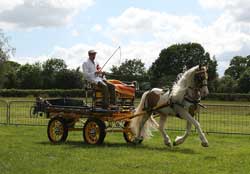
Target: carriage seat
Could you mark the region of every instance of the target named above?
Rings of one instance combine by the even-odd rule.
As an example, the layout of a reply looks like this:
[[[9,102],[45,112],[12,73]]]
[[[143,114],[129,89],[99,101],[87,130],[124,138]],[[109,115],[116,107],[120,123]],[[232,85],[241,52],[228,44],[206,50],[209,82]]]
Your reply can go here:
[[[135,84],[133,84],[133,83],[129,85],[122,82],[118,80],[107,80],[107,81],[115,86],[115,88],[116,94],[118,98],[126,98],[133,99],[135,97],[135,93],[136,89]],[[86,91],[95,91],[95,97],[98,98],[102,98],[102,93],[100,88],[96,84],[86,81],[86,85],[85,87]]]
[[[135,93],[136,89],[136,85],[132,83],[131,85],[126,84],[118,80],[107,80],[108,82],[113,84],[115,86],[116,96],[116,101],[117,105],[124,106],[133,106],[134,104]],[[102,107],[103,100],[103,96],[102,91],[96,84],[89,82],[86,81],[85,90],[88,91],[92,91],[92,99],[94,106],[98,106]]]
[[[122,82],[118,80],[108,80],[109,83],[112,83],[115,87],[116,92],[117,92],[124,95],[134,97],[135,95],[135,90],[136,92],[135,85],[133,84],[129,85]]]

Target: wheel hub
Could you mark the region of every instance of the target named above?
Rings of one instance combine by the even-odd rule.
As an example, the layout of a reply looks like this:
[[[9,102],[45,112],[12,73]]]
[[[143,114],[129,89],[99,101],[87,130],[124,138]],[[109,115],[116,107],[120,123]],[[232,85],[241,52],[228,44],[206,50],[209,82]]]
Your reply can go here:
[[[54,132],[55,132],[56,135],[60,135],[60,128],[58,127],[56,127]]]
[[[96,131],[93,127],[90,131],[90,135],[94,137],[96,136]]]

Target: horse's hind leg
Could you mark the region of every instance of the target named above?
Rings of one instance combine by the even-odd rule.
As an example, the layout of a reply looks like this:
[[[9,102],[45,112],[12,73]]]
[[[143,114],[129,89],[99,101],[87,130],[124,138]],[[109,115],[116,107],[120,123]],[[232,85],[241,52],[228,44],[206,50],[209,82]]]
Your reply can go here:
[[[175,146],[182,144],[186,139],[189,135],[191,130],[192,124],[188,121],[187,120],[186,126],[186,130],[183,136],[177,136],[174,142],[173,143],[174,147]]]
[[[143,136],[143,132],[142,131],[144,126],[146,122],[149,118],[151,115],[151,113],[146,113],[148,114],[143,115],[141,122],[140,122],[138,134],[136,138],[135,139],[135,143],[137,143],[141,141],[144,137]]]
[[[170,138],[167,134],[165,130],[165,124],[167,117],[166,115],[162,114],[160,114],[159,130],[161,133],[163,137],[165,145],[170,146],[168,147],[172,147],[172,144]]]

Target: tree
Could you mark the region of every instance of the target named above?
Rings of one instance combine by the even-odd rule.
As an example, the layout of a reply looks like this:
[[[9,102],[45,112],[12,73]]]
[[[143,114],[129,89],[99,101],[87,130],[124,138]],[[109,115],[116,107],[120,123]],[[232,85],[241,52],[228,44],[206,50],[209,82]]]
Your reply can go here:
[[[224,76],[218,80],[218,85],[217,92],[222,93],[235,93],[237,90],[238,86],[237,81],[232,78],[231,76],[227,75]]]
[[[126,81],[136,81],[140,82],[147,81],[148,79],[145,66],[143,62],[142,61],[138,59],[134,59],[130,60],[126,59],[120,66],[115,66],[113,65],[111,69],[112,74],[108,77],[112,77],[115,78],[119,80]]]
[[[6,61],[4,64],[5,71],[4,72],[4,76],[3,87],[8,89],[13,88],[17,88],[18,84],[18,78],[17,73],[19,69],[21,66],[20,64],[12,61]]]
[[[10,46],[9,43],[9,38],[5,36],[1,29],[0,30],[0,66],[4,61],[8,60],[9,56],[14,53],[15,49]]]
[[[161,87],[164,86],[171,87],[176,78],[179,73],[183,72],[184,69],[188,69],[196,65],[202,64],[203,65],[208,65],[209,69],[208,71],[209,77],[209,85],[211,84],[213,80],[217,78],[216,67],[217,69],[217,62],[215,59],[211,59],[209,53],[205,52],[204,48],[199,44],[197,43],[189,43],[185,44],[176,44],[169,47],[165,49],[161,50],[159,56],[149,69],[150,80],[151,80],[153,86],[157,86]]]
[[[49,59],[45,62],[42,65],[43,73],[42,71],[43,81],[44,82],[43,87],[45,89],[56,88],[57,86],[55,82],[56,80],[56,74],[67,69],[67,65],[65,64],[64,60],[55,58],[50,58],[52,59]]]
[[[240,92],[249,93],[250,91],[250,67],[248,67],[241,75],[239,79],[238,85],[240,90],[242,91]]]
[[[3,81],[4,71],[4,62],[7,61],[11,54],[14,54],[15,49],[10,46],[8,40],[10,39],[6,37],[5,36],[1,29],[0,30],[0,87],[1,87],[4,80]]]
[[[42,80],[42,75],[41,77],[42,71],[41,65],[40,63],[36,63],[32,65],[28,64],[26,64],[20,67],[17,73],[18,79],[18,88],[23,89],[41,89],[43,81]]]
[[[83,75],[80,71],[80,70],[79,66],[76,70],[63,69],[56,74],[55,79],[55,83],[57,88],[60,89],[81,89],[83,86]]]
[[[227,75],[231,76],[234,80],[238,80],[240,77],[242,73],[244,73],[245,70],[249,67],[250,67],[250,56],[246,57],[239,56],[235,56],[230,62],[229,68],[225,70],[225,75]]]
[[[208,88],[210,92],[214,92],[217,91],[218,85],[218,81],[217,66],[218,66],[215,56],[213,56],[212,60],[209,60],[208,67]]]

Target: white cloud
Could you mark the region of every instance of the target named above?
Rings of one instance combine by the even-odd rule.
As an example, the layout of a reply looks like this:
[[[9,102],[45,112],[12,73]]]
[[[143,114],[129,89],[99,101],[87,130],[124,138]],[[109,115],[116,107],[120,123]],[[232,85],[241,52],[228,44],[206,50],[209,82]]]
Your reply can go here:
[[[228,2],[231,0],[198,0],[198,1],[202,7],[207,8],[221,9],[225,7],[227,3]]]
[[[80,36],[80,32],[77,30],[75,29],[71,31],[71,35],[75,37],[76,37]]]
[[[73,0],[75,1],[67,0],[38,0],[32,1],[34,0],[22,0],[22,4],[20,0],[14,0],[13,3],[5,3],[5,7],[0,7],[0,23],[2,23],[1,27],[4,27],[3,23],[7,24],[12,27],[14,26],[18,28],[24,28],[47,27],[53,27],[62,26],[68,24],[71,20],[74,15],[80,10],[84,10],[94,4],[94,0]]]
[[[4,0],[0,1],[0,12],[6,10],[12,10],[14,7],[23,3],[23,0],[13,0],[9,1]]]
[[[50,58],[49,56],[45,55],[41,55],[39,56],[33,57],[29,56],[21,57],[11,57],[10,60],[15,61],[21,64],[25,64],[27,63],[32,64],[38,62],[44,62],[49,58]]]
[[[223,57],[224,53],[230,52],[235,54],[240,53],[245,45],[250,45],[250,26],[245,23],[235,22],[235,16],[224,13],[209,25],[205,26],[202,22],[201,18],[197,16],[179,16],[156,11],[134,8],[129,8],[123,12],[120,16],[113,17],[108,20],[110,27],[107,33],[116,41],[118,40],[129,41],[135,40],[140,35],[141,39],[146,36],[155,44],[162,45],[161,49],[170,45],[177,43],[196,42],[200,43],[204,46],[205,50],[209,52],[211,56],[215,55],[218,61],[220,72],[222,72],[225,68],[225,61],[228,62],[231,57]],[[225,8],[225,6],[231,6],[225,1],[220,1],[221,8]],[[212,2],[217,2],[216,0],[209,3],[210,8],[214,5]]]
[[[81,66],[81,65],[88,57],[87,53],[89,49],[94,49],[98,52],[97,55],[96,59],[98,63],[102,66],[112,54],[116,49],[116,46],[114,46],[107,44],[99,42],[98,44],[92,45],[80,44],[72,46],[74,47],[68,48],[56,47],[50,57],[57,57],[62,58],[66,61],[70,68],[71,67],[76,67]],[[121,58],[119,50],[111,59],[110,62],[106,65],[104,70],[109,71],[109,70],[112,66],[113,65],[120,65],[121,62],[125,61],[125,59],[131,59],[135,58],[140,59],[146,64],[146,67],[149,67],[156,58],[157,58],[161,48],[161,46],[155,43],[147,42],[149,43],[136,42],[132,42],[127,45],[121,46]]]
[[[99,32],[104,32],[113,44],[109,44],[101,42],[93,45],[85,44],[78,44],[69,48],[55,47],[53,52],[46,57],[56,57],[63,58],[70,67],[74,68],[81,65],[83,61],[87,58],[87,51],[90,49],[94,49],[98,50],[97,59],[102,66],[106,60],[120,44],[122,48],[122,62],[127,58],[140,58],[146,65],[148,67],[154,62],[162,49],[177,43],[196,42],[200,43],[204,46],[205,50],[209,52],[211,56],[215,55],[218,61],[220,76],[222,74],[228,65],[231,58],[236,55],[244,55],[249,54],[250,40],[250,24],[248,24],[247,20],[240,20],[234,12],[230,11],[230,2],[235,2],[231,0],[227,1],[223,0],[218,2],[219,9],[223,10],[221,15],[214,21],[208,25],[202,24],[202,18],[198,16],[194,16],[190,15],[186,16],[181,16],[155,11],[136,8],[127,8],[121,15],[108,19],[108,23],[105,28],[98,24],[93,26],[92,31]],[[120,59],[119,54],[116,54],[111,60],[105,69],[106,71],[113,65],[119,65]],[[203,4],[204,7],[215,8],[217,1],[213,0],[209,1],[199,0],[199,2]],[[248,14],[248,11],[244,10],[242,11],[239,7],[239,12],[236,14]],[[72,35],[77,34],[77,31],[72,30]],[[233,4],[236,8],[241,6]]]
[[[202,7],[207,8],[216,9],[220,9],[224,10],[221,12],[225,15],[233,17],[235,21],[233,22],[242,22],[249,23],[250,25],[250,5],[249,0],[210,0],[199,0],[199,4],[200,3]]]
[[[12,60],[16,61],[23,64],[26,63],[33,63],[38,61],[43,62],[49,58],[53,57],[54,58],[59,58],[64,59],[69,68],[74,68],[81,67],[82,63],[88,58],[88,50],[93,49],[97,50],[97,54],[96,61],[100,64],[101,68],[104,64],[117,48],[118,47],[100,42],[94,45],[84,44],[77,44],[69,48],[65,48],[58,46],[54,48],[51,54],[47,55],[39,56],[35,58],[30,57],[20,58],[12,58]],[[153,61],[157,58],[162,46],[156,43],[152,42],[146,42],[148,43],[140,42],[132,42],[126,45],[121,46],[121,58],[120,55],[120,51],[117,51],[116,53],[110,60],[105,67],[103,71],[109,71],[112,65],[119,65],[127,59],[134,59],[132,58],[140,59],[144,62],[147,68],[151,65]]]
[[[92,31],[97,32],[103,31],[102,30],[102,26],[100,24],[96,24],[92,27]]]

